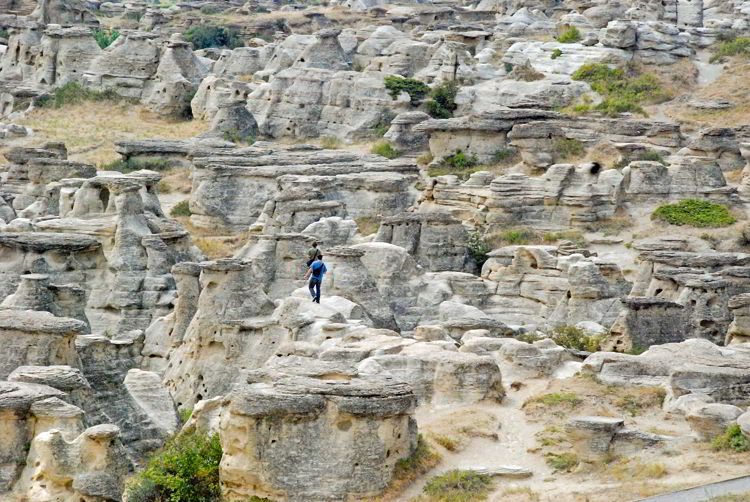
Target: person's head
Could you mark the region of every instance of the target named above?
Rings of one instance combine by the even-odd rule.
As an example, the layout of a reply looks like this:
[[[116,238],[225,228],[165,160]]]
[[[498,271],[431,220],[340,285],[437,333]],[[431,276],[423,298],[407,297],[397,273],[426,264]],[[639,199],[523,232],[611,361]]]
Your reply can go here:
[[[318,242],[313,242],[312,245],[312,247],[316,248],[318,246]]]
[[[319,254],[317,258],[317,260],[322,261],[323,259],[323,255],[321,254]]]

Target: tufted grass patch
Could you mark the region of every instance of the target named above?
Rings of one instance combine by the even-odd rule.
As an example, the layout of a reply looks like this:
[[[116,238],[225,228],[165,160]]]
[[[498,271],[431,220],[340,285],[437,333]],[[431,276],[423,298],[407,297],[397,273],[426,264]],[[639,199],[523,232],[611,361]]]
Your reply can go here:
[[[423,489],[425,495],[413,499],[413,501],[426,502],[469,502],[485,500],[493,485],[491,476],[472,471],[455,469],[434,477],[427,481]]]

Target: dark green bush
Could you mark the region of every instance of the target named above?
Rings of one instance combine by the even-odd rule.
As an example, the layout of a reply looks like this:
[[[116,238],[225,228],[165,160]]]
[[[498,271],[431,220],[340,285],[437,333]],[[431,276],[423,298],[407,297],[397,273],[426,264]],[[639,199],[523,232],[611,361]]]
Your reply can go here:
[[[480,270],[488,258],[488,254],[491,250],[491,248],[486,242],[479,231],[476,230],[470,234],[467,246],[469,253],[478,266]]]
[[[703,200],[691,199],[685,199],[673,204],[663,205],[657,208],[652,214],[652,219],[659,220],[675,225],[685,225],[695,227],[719,227],[731,225],[737,221],[729,212],[727,207],[719,204]]]
[[[418,106],[430,90],[428,86],[423,82],[416,79],[399,77],[400,76],[388,76],[384,78],[385,86],[388,90],[393,100],[395,100],[401,92],[406,92],[410,97],[410,101],[413,106]]]
[[[219,478],[219,464],[221,460],[222,452],[218,434],[210,436],[196,432],[189,432],[178,436],[167,442],[163,449],[150,457],[144,470],[130,480],[126,488],[128,502],[219,502],[221,497]]]
[[[552,52],[551,57],[552,60],[559,58],[563,53],[560,49],[556,49]]]
[[[606,335],[588,335],[582,330],[573,326],[557,326],[552,331],[550,338],[556,343],[561,346],[581,351],[595,352],[600,350],[600,344]]]
[[[469,470],[461,470],[455,469],[434,477],[428,480],[423,489],[424,493],[429,496],[431,501],[440,502],[466,502],[484,500],[492,487],[492,480],[490,476]]]
[[[8,39],[10,35],[10,33],[5,29],[0,29],[0,38],[4,39]]]
[[[42,108],[60,108],[66,105],[70,105],[79,104],[86,101],[132,101],[117,94],[114,90],[108,89],[104,91],[95,91],[87,89],[75,82],[71,82],[37,98],[35,102],[36,106]]]
[[[710,59],[711,63],[721,62],[725,57],[732,56],[746,56],[750,55],[750,38],[736,38],[734,40],[723,42],[717,49]]]
[[[457,107],[455,100],[459,87],[457,81],[451,80],[442,83],[433,88],[430,92],[430,99],[425,103],[429,114],[433,117],[442,119],[451,118]]]
[[[389,110],[383,110],[381,113],[377,123],[373,126],[373,135],[376,137],[383,137],[390,127],[392,121],[395,117],[395,114]]]
[[[98,30],[100,29],[94,31],[94,37],[96,41],[100,48],[105,49],[111,45],[120,35],[120,32],[116,30]]]
[[[503,64],[504,70],[507,72],[505,73],[510,73],[513,69],[513,64],[508,62],[506,62]]]
[[[582,36],[579,30],[575,27],[571,27],[566,30],[560,35],[556,38],[558,42],[565,43],[574,43],[582,40]]]
[[[195,50],[203,49],[211,47],[232,49],[244,46],[244,43],[236,30],[220,26],[205,25],[191,27],[185,34],[185,39],[192,44]]]
[[[750,441],[743,435],[739,425],[735,424],[728,427],[723,434],[712,439],[712,447],[716,450],[733,450],[739,452],[744,452],[750,450]]]
[[[669,97],[655,77],[647,74],[635,76],[626,75],[625,70],[620,68],[612,69],[608,65],[596,63],[582,65],[572,76],[573,80],[585,81],[591,85],[592,89],[604,98],[602,102],[593,108],[609,116],[615,116],[620,113],[631,112],[644,113],[641,104],[663,101]]]
[[[443,159],[443,164],[451,167],[458,170],[461,170],[474,167],[478,164],[478,159],[474,156],[469,157],[460,150],[453,154]]]
[[[192,215],[191,211],[189,207],[189,200],[183,200],[172,207],[169,213],[171,217],[187,217]]]
[[[145,159],[137,159],[119,160],[98,166],[98,170],[113,171],[118,171],[122,173],[128,173],[145,169],[156,171],[165,171],[173,166],[173,162],[164,159],[156,158],[149,158]]]

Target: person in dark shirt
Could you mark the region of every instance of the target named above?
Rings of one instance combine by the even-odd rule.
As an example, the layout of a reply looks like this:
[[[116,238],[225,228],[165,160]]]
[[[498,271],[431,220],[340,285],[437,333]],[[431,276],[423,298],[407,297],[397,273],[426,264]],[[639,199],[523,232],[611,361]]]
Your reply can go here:
[[[323,255],[319,253],[315,261],[313,261],[305,276],[306,280],[309,276],[309,288],[313,302],[320,303],[321,290],[321,286],[324,275],[327,270],[326,266],[323,262]]]
[[[311,248],[307,252],[307,256],[308,260],[306,263],[307,267],[310,267],[313,262],[320,256],[322,257],[322,253],[318,248],[318,242],[313,242]]]

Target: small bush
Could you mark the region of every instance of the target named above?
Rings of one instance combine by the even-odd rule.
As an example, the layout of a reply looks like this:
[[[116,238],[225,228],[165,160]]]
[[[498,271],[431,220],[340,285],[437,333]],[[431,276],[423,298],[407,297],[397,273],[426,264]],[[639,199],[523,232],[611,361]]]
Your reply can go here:
[[[239,34],[236,30],[225,28],[227,27],[208,25],[194,26],[188,29],[185,34],[185,39],[192,44],[195,50],[203,49],[212,47],[219,48],[227,48],[232,49],[244,46],[244,43]]]
[[[719,204],[707,201],[694,199],[685,199],[673,204],[663,205],[657,208],[652,214],[652,219],[663,221],[670,224],[677,225],[685,225],[695,227],[719,227],[731,225],[737,221],[729,212],[727,207]]]
[[[551,57],[552,60],[559,58],[563,53],[560,49],[556,49],[552,52]]]
[[[341,141],[338,138],[325,136],[321,138],[320,143],[321,147],[325,149],[339,149],[341,145]]]
[[[643,161],[649,161],[661,163],[662,165],[667,166],[667,163],[659,152],[651,151],[647,151],[642,153],[638,156],[638,160]]]
[[[579,459],[574,453],[564,453],[560,454],[552,453],[548,453],[545,455],[547,464],[555,470],[559,472],[563,471],[568,472],[579,464]]]
[[[453,154],[453,155],[443,158],[443,165],[451,167],[458,170],[462,170],[474,167],[478,164],[478,159],[474,156],[469,157],[460,150]]]
[[[393,476],[396,479],[412,479],[417,476],[423,474],[436,465],[441,459],[440,455],[435,452],[427,443],[420,433],[417,439],[417,446],[414,452],[410,457],[399,459],[396,463]]]
[[[371,153],[385,157],[389,159],[393,159],[399,156],[401,152],[393,147],[389,142],[382,140],[375,143],[371,148]]]
[[[390,127],[391,123],[395,116],[392,112],[388,110],[384,110],[380,115],[378,121],[373,128],[373,133],[375,137],[382,137],[386,134]]]
[[[156,184],[156,188],[159,194],[168,194],[172,192],[172,187],[170,183],[166,180],[162,179]]]
[[[503,65],[504,69],[506,73],[510,73],[513,70],[514,66],[512,63],[506,62]]]
[[[467,246],[469,253],[478,266],[480,270],[488,258],[488,254],[491,250],[490,246],[486,242],[478,230],[476,230],[470,234]]]
[[[105,49],[111,45],[120,35],[120,32],[116,30],[95,30],[94,37],[97,43],[101,49]]]
[[[447,450],[452,452],[457,451],[459,445],[458,441],[450,437],[443,435],[433,435],[432,438],[436,443],[443,447]]]
[[[255,142],[256,138],[251,135],[244,135],[236,130],[229,130],[223,132],[223,139],[227,141],[231,142],[235,144],[240,144],[251,145]]]
[[[712,447],[716,450],[732,450],[738,452],[744,452],[750,450],[750,441],[743,435],[739,425],[735,424],[728,427],[723,434],[712,439]]]
[[[0,38],[4,39],[8,39],[10,37],[10,33],[5,29],[0,29]]]
[[[561,43],[573,43],[578,42],[582,40],[582,36],[579,30],[575,27],[571,27],[566,30],[560,35],[556,39]]]
[[[48,94],[43,95],[36,99],[35,106],[42,108],[62,108],[62,106],[79,104],[88,101],[127,101],[127,99],[120,96],[113,90],[109,89],[104,91],[95,91],[87,89],[75,82],[71,82],[61,87],[55,89]]]
[[[151,456],[144,470],[129,481],[126,488],[128,502],[219,502],[221,495],[219,476],[219,468],[222,452],[218,434],[211,436],[195,432],[180,435],[170,440],[161,451]]]
[[[186,424],[191,417],[192,415],[193,410],[188,408],[183,409],[179,410],[180,423],[182,424]]]
[[[630,112],[644,113],[641,105],[645,103],[653,103],[663,101],[669,97],[655,77],[647,74],[635,76],[626,75],[625,70],[621,68],[612,69],[606,64],[595,63],[582,65],[572,76],[573,80],[585,81],[591,85],[592,89],[604,98],[600,104],[596,105],[594,109],[610,116],[615,116],[621,113]]]
[[[192,215],[191,211],[189,207],[189,200],[183,200],[176,204],[170,211],[170,216],[175,217],[188,217]]]
[[[484,500],[488,494],[492,486],[492,480],[489,475],[481,474],[475,471],[465,470],[451,470],[439,476],[436,476],[427,481],[422,491],[428,496],[430,501],[439,502],[466,502]]]
[[[429,94],[430,98],[426,103],[427,110],[431,116],[436,118],[445,119],[453,117],[453,113],[457,108],[455,101],[456,96],[459,88],[458,83],[454,80],[441,83],[431,90]]]
[[[124,160],[120,159],[116,161],[98,166],[98,170],[111,171],[117,171],[123,173],[128,173],[140,170],[145,170],[164,171],[171,167],[172,162],[164,159],[156,158],[136,159],[132,159]]]
[[[578,139],[558,138],[554,143],[554,147],[557,160],[565,160],[581,156],[585,151],[584,144]]]
[[[524,334],[517,335],[515,338],[520,341],[530,344],[540,340],[544,339],[544,337],[536,334],[534,333],[522,333]]]
[[[384,78],[385,86],[394,101],[401,92],[406,92],[410,97],[410,101],[413,106],[418,106],[430,90],[428,86],[423,82],[416,79],[399,77],[400,76],[388,76]]]
[[[710,59],[711,63],[721,62],[725,57],[734,56],[750,56],[750,38],[736,38],[736,39],[724,42],[720,45]]]
[[[600,350],[600,343],[607,335],[588,335],[581,329],[571,326],[557,326],[552,331],[550,338],[558,345],[580,351],[595,352]]]

